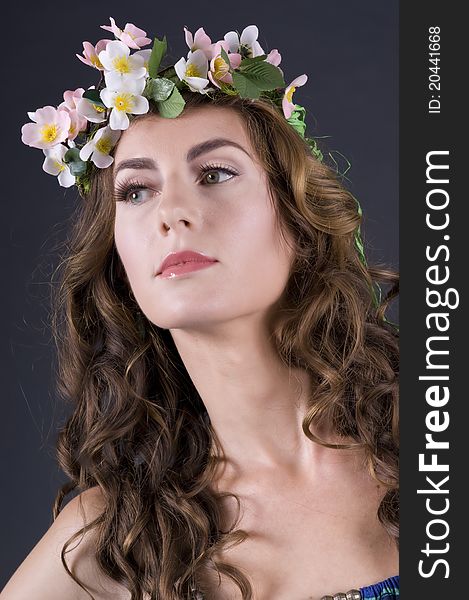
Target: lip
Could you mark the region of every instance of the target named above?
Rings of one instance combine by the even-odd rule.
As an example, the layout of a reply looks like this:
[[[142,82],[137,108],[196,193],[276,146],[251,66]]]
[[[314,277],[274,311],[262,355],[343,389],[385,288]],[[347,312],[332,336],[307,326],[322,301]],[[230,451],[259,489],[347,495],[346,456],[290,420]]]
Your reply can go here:
[[[199,252],[188,250],[176,252],[170,252],[163,261],[160,266],[156,275],[164,277],[185,273],[207,267],[219,261],[214,258]]]

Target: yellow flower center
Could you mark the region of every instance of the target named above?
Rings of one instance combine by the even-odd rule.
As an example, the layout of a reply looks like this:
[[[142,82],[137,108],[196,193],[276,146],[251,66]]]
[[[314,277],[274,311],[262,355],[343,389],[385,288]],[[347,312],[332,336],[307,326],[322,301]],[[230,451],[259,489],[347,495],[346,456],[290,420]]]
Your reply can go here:
[[[90,60],[95,67],[99,69],[103,69],[103,66],[100,60],[99,59],[98,55],[94,55],[90,57]]]
[[[49,124],[45,125],[41,128],[41,136],[43,141],[48,143],[52,142],[57,138],[59,131],[59,130],[58,126],[54,123],[53,124]]]
[[[112,148],[112,144],[110,139],[103,136],[97,141],[95,146],[98,151],[104,154],[109,154]]]
[[[187,65],[185,73],[186,78],[187,77],[201,77],[201,73],[200,72],[195,64],[191,63],[192,64]]]
[[[56,160],[54,162],[55,166],[59,169],[59,172],[63,171],[65,169],[65,165],[63,163]]]
[[[132,98],[133,98],[132,94],[126,93],[122,93],[116,97],[115,102],[115,107],[117,110],[129,113],[131,112],[133,103],[132,102]]]
[[[292,102],[292,98],[294,91],[295,93],[296,88],[297,87],[293,86],[287,91],[286,96],[287,100],[290,102]]]
[[[229,72],[229,67],[225,61],[221,56],[220,56],[215,59],[214,63],[214,67],[215,69],[213,74],[216,79],[220,79],[224,76]]]
[[[115,70],[122,74],[127,73],[131,71],[129,60],[127,56],[123,55],[124,56],[116,57],[113,61],[113,65]]]
[[[97,111],[95,112],[101,113],[105,111],[106,109],[104,107],[97,105],[93,104],[93,108]]]

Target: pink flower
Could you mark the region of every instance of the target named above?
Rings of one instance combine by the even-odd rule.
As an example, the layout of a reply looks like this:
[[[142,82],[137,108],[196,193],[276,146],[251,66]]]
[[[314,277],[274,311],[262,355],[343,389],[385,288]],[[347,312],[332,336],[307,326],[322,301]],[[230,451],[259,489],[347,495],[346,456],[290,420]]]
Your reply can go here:
[[[67,139],[72,140],[76,138],[79,132],[86,130],[87,126],[87,119],[77,111],[77,107],[82,97],[85,90],[82,88],[78,88],[72,92],[71,90],[64,92],[64,101],[58,106],[58,110],[66,110],[69,114],[71,123]]]
[[[63,95],[64,100],[58,107],[58,109],[65,108],[69,110],[76,110],[78,101],[82,97],[85,90],[82,88],[78,88],[74,91],[70,90],[65,91]]]
[[[281,55],[278,51],[277,49],[274,49],[270,51],[265,60],[275,66],[279,65],[281,61]]]
[[[304,85],[308,79],[306,73],[294,79],[287,87],[284,94],[282,102],[282,107],[285,118],[289,119],[296,105],[292,102],[292,97],[297,87]]]
[[[46,106],[28,114],[34,122],[25,124],[21,129],[22,135],[22,142],[29,146],[44,149],[50,148],[66,140],[68,136],[71,123],[70,114],[65,110],[58,110],[52,106]]]
[[[229,71],[239,67],[241,60],[241,55],[237,53],[228,54],[228,57],[230,64],[228,65],[221,55],[221,47],[227,52],[227,43],[224,41],[220,41],[213,45],[212,52],[213,59],[211,58],[208,74],[208,77],[214,85],[220,88],[219,81],[228,84],[233,84],[232,76]]]
[[[88,41],[83,42],[83,56],[76,54],[76,55],[83,63],[102,71],[105,70],[99,59],[99,53],[103,50],[105,50],[107,45],[111,40],[107,39],[102,39],[97,42],[96,46],[94,46]]]
[[[146,37],[146,32],[131,23],[126,23],[124,30],[122,30],[115,24],[115,20],[110,16],[111,26],[101,26],[101,28],[111,32],[120,40],[130,48],[134,49],[138,49],[151,43],[151,39]]]
[[[202,50],[206,56],[209,61],[212,57],[212,47],[213,45],[209,36],[205,32],[203,28],[201,27],[196,31],[194,36],[188,29],[185,25],[184,27],[185,35],[185,39],[191,53],[198,49]]]

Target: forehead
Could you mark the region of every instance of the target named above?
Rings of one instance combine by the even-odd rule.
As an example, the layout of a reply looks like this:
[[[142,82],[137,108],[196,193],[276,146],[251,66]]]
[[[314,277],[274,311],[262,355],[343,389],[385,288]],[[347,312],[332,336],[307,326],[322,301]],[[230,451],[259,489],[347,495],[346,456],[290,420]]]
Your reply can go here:
[[[160,152],[185,155],[187,149],[197,143],[211,138],[220,137],[227,138],[238,143],[250,152],[252,148],[241,117],[235,110],[224,107],[203,107],[189,108],[178,117],[174,119],[166,118],[153,114],[134,121],[129,128],[122,133],[115,154],[116,162],[128,157]]]

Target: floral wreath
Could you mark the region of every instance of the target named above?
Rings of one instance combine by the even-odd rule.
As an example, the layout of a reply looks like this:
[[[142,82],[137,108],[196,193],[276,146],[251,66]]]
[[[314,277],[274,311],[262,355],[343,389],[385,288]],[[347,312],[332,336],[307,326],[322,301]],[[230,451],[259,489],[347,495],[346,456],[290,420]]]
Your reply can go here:
[[[305,127],[305,107],[292,103],[292,97],[296,88],[306,83],[307,75],[298,76],[286,88],[282,71],[279,67],[281,56],[277,49],[265,54],[257,39],[259,34],[257,26],[249,25],[239,34],[235,31],[227,32],[223,39],[213,43],[202,27],[193,34],[184,26],[185,37],[189,53],[172,66],[161,67],[167,48],[166,36],[161,40],[155,37],[151,49],[141,49],[151,43],[145,31],[128,22],[121,30],[111,16],[111,26],[102,25],[101,28],[114,33],[115,39],[101,39],[94,45],[87,41],[83,42],[83,53],[76,55],[83,63],[102,72],[98,86],[65,91],[63,95],[64,101],[57,107],[45,106],[27,114],[32,121],[22,127],[22,141],[29,146],[42,149],[45,155],[43,170],[58,177],[59,184],[65,188],[76,184],[82,196],[89,191],[91,176],[94,168],[108,168],[114,160],[110,154],[123,131],[129,127],[129,116],[148,113],[150,100],[155,104],[161,116],[174,119],[182,112],[185,102],[180,91],[185,89],[204,94],[219,90],[227,94],[253,99],[267,97],[282,110],[286,120],[304,137]],[[314,139],[305,138],[317,158],[323,159]]]

